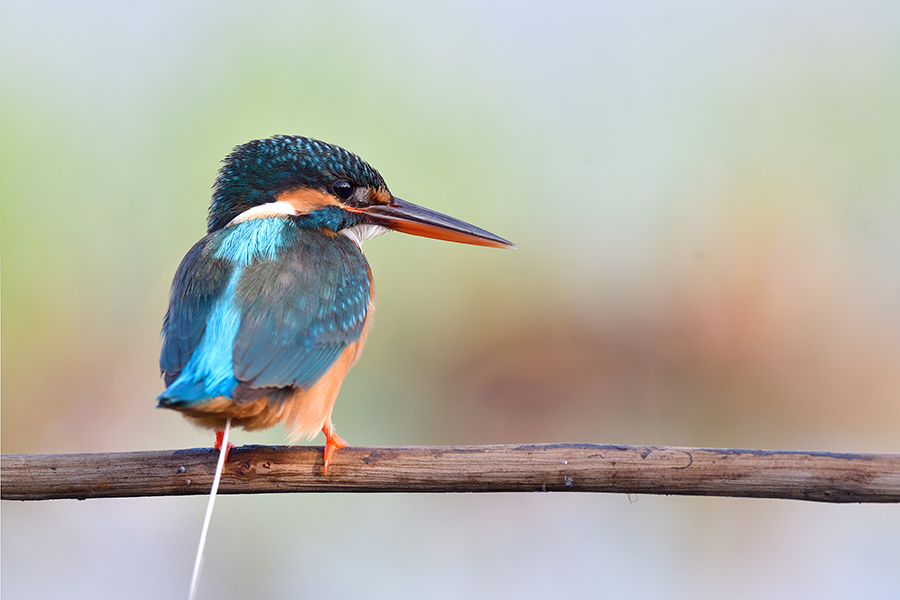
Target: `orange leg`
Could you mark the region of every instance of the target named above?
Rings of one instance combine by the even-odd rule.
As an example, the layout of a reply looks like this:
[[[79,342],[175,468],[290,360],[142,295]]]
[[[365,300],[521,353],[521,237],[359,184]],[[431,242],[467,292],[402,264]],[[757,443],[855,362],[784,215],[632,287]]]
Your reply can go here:
[[[329,421],[323,426],[322,431],[326,438],[326,443],[324,452],[323,475],[327,476],[328,467],[331,459],[335,451],[340,448],[348,446],[347,442],[339,436],[336,433],[333,426]]]
[[[216,430],[215,432],[216,440],[213,446],[213,448],[217,450],[221,450],[223,438],[224,438],[224,431]],[[225,459],[227,460],[230,450],[236,446],[232,443],[228,441],[227,447],[225,451]]]

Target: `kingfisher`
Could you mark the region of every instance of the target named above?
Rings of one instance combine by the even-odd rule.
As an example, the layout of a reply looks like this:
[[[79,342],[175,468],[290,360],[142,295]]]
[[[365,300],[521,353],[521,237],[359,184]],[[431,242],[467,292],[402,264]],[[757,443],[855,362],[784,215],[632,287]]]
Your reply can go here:
[[[393,196],[381,175],[360,157],[336,145],[301,136],[280,135],[239,145],[226,157],[216,179],[209,211],[207,234],[188,251],[175,275],[162,330],[160,367],[167,388],[158,398],[158,406],[179,411],[193,424],[215,430],[219,450],[226,423],[252,431],[283,425],[290,441],[313,438],[320,430],[325,436],[323,475],[335,451],[348,443],[336,434],[331,416],[343,379],[358,359],[371,326],[375,305],[372,272],[362,250],[363,242],[392,230],[419,236],[496,248],[515,248],[514,243],[462,221]]]

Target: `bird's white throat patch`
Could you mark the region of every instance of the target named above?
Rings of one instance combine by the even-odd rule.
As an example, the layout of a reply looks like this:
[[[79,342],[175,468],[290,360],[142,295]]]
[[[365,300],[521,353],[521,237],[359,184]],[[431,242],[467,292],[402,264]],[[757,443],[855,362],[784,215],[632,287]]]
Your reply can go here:
[[[356,243],[361,249],[363,242],[387,233],[392,230],[383,226],[364,223],[341,230],[339,233],[346,236]]]
[[[228,224],[233,225],[253,219],[268,218],[282,216],[295,216],[300,213],[293,204],[283,201],[277,201],[255,206],[242,212]],[[344,229],[339,232],[349,238],[361,248],[363,242],[389,232],[391,229],[379,225],[364,223]]]
[[[244,211],[235,217],[228,225],[234,225],[252,219],[265,218],[279,216],[296,216],[298,213],[296,207],[287,202],[281,201],[276,201],[258,205]]]

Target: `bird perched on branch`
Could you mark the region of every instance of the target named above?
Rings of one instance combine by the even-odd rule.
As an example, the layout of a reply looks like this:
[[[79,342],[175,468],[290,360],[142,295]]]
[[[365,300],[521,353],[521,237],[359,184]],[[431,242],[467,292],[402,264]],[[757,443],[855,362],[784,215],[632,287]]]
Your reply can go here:
[[[159,406],[181,411],[192,423],[218,431],[217,448],[227,421],[248,430],[266,429],[281,422],[292,440],[314,437],[321,429],[326,439],[323,468],[325,474],[334,451],[348,444],[336,433],[330,416],[343,379],[361,353],[374,313],[372,274],[362,250],[362,242],[392,230],[420,236],[491,247],[516,247],[511,242],[474,226],[394,197],[379,173],[359,157],[339,147],[305,137],[277,136],[240,145],[225,159],[215,184],[208,220],[208,232],[186,255],[175,275],[162,332],[163,341],[160,364],[167,388],[159,397]]]

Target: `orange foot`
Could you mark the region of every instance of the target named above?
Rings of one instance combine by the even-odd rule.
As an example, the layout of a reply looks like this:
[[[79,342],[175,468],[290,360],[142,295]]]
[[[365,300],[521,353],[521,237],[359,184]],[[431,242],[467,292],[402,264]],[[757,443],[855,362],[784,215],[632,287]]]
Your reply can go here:
[[[213,446],[213,448],[217,450],[221,450],[224,436],[224,431],[217,430],[215,432],[216,440]],[[227,460],[230,450],[236,446],[229,441],[225,450],[225,460]]]
[[[331,459],[335,451],[340,448],[348,446],[346,441],[336,434],[334,427],[327,423],[322,430],[326,438],[326,443],[324,451],[323,476],[327,476],[328,467]]]

